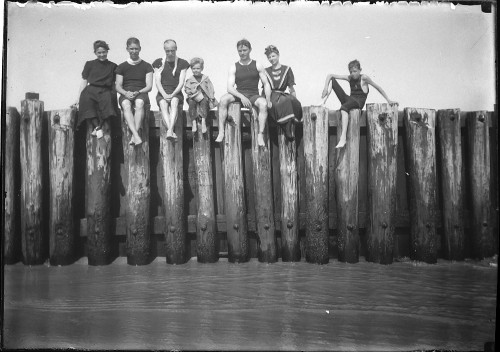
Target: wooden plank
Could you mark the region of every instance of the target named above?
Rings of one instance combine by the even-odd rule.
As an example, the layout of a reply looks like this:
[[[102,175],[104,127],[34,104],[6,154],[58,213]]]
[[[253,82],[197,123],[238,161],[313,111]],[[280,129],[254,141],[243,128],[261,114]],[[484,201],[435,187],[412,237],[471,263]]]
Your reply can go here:
[[[51,265],[67,265],[72,263],[74,259],[75,236],[74,232],[73,199],[74,182],[73,178],[74,172],[74,132],[73,127],[75,123],[76,110],[70,109],[49,111],[49,150],[50,184],[50,207],[49,230],[49,256]]]
[[[305,189],[306,207],[306,260],[312,263],[323,264],[328,263],[329,259],[328,244],[328,236],[329,232],[328,225],[328,124],[327,115],[328,111],[325,107],[311,106],[303,108],[304,124],[303,132],[304,134],[304,153],[306,185]],[[289,254],[292,260],[296,260],[300,259],[300,255],[296,253],[298,245],[298,243],[289,244],[290,252]]]
[[[258,112],[252,108],[251,125],[251,136],[252,164],[254,184],[253,190],[255,197],[255,215],[258,240],[258,260],[261,262],[273,263],[277,261],[276,237],[275,228],[273,200],[273,193],[271,173],[271,143],[269,133],[269,128],[267,122],[264,131],[265,146],[259,146],[257,142],[257,138],[259,131]]]
[[[4,230],[3,253],[3,264],[14,264],[20,259],[21,243],[19,234],[21,231],[19,224],[21,220],[19,209],[20,204],[18,195],[20,191],[20,121],[21,123],[20,115],[16,108],[8,106],[7,111],[5,125],[5,145],[4,166],[3,170],[4,174]]]
[[[349,112],[349,120],[347,130],[347,141],[345,146],[337,151],[336,180],[337,209],[338,229],[339,236],[338,240],[339,258],[340,262],[357,263],[359,260],[359,250],[360,244],[358,218],[358,191],[359,169],[359,145],[360,133],[359,124],[360,110],[353,110]]]
[[[42,150],[41,146],[44,103],[36,99],[25,99],[21,103],[20,144],[21,176],[21,228],[22,250],[22,260],[25,265],[34,265],[43,264],[47,255],[47,245],[44,231],[44,220],[42,215],[43,201],[43,193]]]
[[[98,139],[90,134],[94,128],[88,119],[86,140],[87,160],[86,214],[87,222],[87,241],[88,265],[107,265],[111,260],[111,234],[110,197],[111,141],[109,125],[105,122],[102,127],[103,137]]]
[[[493,231],[493,219],[491,205],[490,180],[490,149],[488,120],[490,120],[490,115],[485,111],[477,111],[468,115],[467,120],[468,144],[468,154],[469,176],[471,200],[472,224],[472,241],[473,257],[480,259],[493,256],[496,252],[496,237]]]
[[[437,263],[437,240],[435,219],[436,215],[436,179],[435,136],[435,110],[429,109],[405,108],[405,130],[406,172],[408,176],[408,189],[409,197],[411,246],[410,259],[432,263]]]
[[[203,134],[199,125],[193,137],[193,149],[197,190],[197,205],[196,228],[196,253],[198,262],[205,263],[212,263],[218,261],[219,257],[216,242],[217,231],[215,217],[213,180],[212,173],[211,141],[212,131],[211,120],[206,120],[207,133]],[[193,123],[197,123],[196,116],[189,116]],[[192,113],[196,113],[196,108]]]
[[[225,213],[227,221],[227,227],[226,227],[228,247],[228,260],[231,262],[245,262],[249,260],[247,214],[245,200],[242,158],[241,131],[241,120],[240,103],[231,103],[228,109],[228,122],[225,127],[225,137],[223,141],[224,155],[225,202]]]
[[[396,213],[396,193],[398,130],[397,121],[397,105],[391,106],[387,104],[367,104],[367,109],[368,169],[368,189],[369,217],[367,231],[367,253],[366,260],[383,264],[391,264],[393,259]]]
[[[442,206],[444,246],[444,257],[449,260],[464,260],[465,256],[465,240],[463,220],[463,212],[464,204],[462,180],[462,158],[460,109],[448,109],[446,110],[438,110],[436,125],[438,133],[438,156],[439,158],[442,202]]]
[[[126,199],[124,206],[125,210],[126,228],[126,241],[127,263],[130,265],[147,265],[151,260],[150,249],[151,245],[150,234],[150,160],[149,136],[150,131],[148,118],[144,118],[141,126],[138,130],[139,135],[143,142],[137,146],[128,144],[132,136],[122,112],[122,139],[124,155],[124,164],[128,177],[125,185]]]
[[[166,253],[166,261],[170,264],[183,264],[188,260],[186,250],[186,230],[184,204],[184,187],[183,158],[183,142],[184,134],[182,112],[179,112],[174,131],[178,138],[176,141],[166,139],[166,128],[163,123],[160,128],[160,148],[161,158],[163,165],[163,181],[164,201],[163,212],[165,220],[165,225],[164,229]]]

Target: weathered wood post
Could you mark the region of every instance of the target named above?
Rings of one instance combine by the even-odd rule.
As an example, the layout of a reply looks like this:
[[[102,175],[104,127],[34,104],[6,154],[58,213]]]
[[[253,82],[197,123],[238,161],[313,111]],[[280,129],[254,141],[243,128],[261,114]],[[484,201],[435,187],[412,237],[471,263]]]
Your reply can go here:
[[[251,120],[251,138],[255,202],[256,232],[259,238],[258,255],[258,261],[272,263],[277,262],[277,252],[275,226],[274,217],[273,194],[271,171],[271,148],[269,134],[269,128],[267,122],[264,132],[265,147],[258,146],[257,137],[259,131],[258,112],[252,107],[250,122]]]
[[[359,169],[360,118],[361,110],[356,109],[349,112],[349,119],[347,131],[347,141],[344,147],[337,149],[337,156],[335,174],[337,220],[339,261],[351,263],[357,263],[359,260],[359,249],[360,245],[358,221],[358,191]],[[339,118],[338,134],[343,127]]]
[[[166,137],[166,127],[162,121],[160,128],[160,150],[163,166],[163,170],[164,202],[163,207],[165,223],[164,229],[166,252],[166,262],[169,264],[182,264],[186,262],[186,218],[184,212],[184,184],[183,161],[183,142],[184,138],[183,117],[183,110],[179,105],[178,116],[174,129],[174,133],[178,136],[177,140],[168,140]]]
[[[127,263],[131,265],[144,265],[149,263],[150,259],[150,248],[151,244],[150,235],[150,169],[149,146],[149,106],[146,105],[142,122],[142,126],[137,130],[143,142],[137,146],[129,144],[132,134],[122,113],[122,141],[123,145],[125,170],[127,170],[126,199],[125,210]]]
[[[205,134],[201,131],[200,125],[193,136],[193,149],[197,180],[198,199],[197,210],[196,232],[197,254],[197,261],[203,263],[212,263],[218,261],[218,256],[216,242],[216,227],[214,201],[214,196],[212,170],[211,147],[212,125],[211,120],[207,119],[207,130]],[[193,123],[197,123],[196,117],[190,116]],[[191,112],[196,114],[196,108]]]
[[[368,199],[369,219],[367,229],[367,261],[390,265],[393,261],[397,190],[396,186],[397,166],[398,120],[398,105],[378,104],[367,104],[367,139],[368,149]]]
[[[73,197],[74,183],[73,179],[74,169],[74,129],[76,109],[66,109],[64,110],[55,110],[49,112],[49,154],[50,176],[50,194],[49,255],[51,265],[67,265],[72,263],[74,258],[75,229],[74,225],[73,208]]]
[[[436,179],[435,136],[435,110],[430,109],[404,108],[405,142],[405,155],[406,173],[408,177],[408,193],[410,217],[410,259],[432,263],[437,263],[437,241],[435,221],[436,211]]]
[[[465,241],[463,219],[464,215],[463,208],[462,165],[461,132],[460,109],[438,110],[436,125],[438,132],[439,139],[437,144],[439,148],[441,180],[441,188],[443,203],[442,215],[444,232],[444,257],[449,260],[464,260],[464,251]]]
[[[306,262],[321,264],[328,263],[329,259],[328,244],[329,226],[328,219],[328,164],[328,109],[320,106],[303,107],[303,133],[304,153],[306,188],[305,186],[306,209]],[[297,249],[299,249],[299,243],[296,243]]]
[[[247,211],[245,202],[244,179],[244,174],[242,162],[241,127],[241,103],[231,103],[228,108],[228,116],[226,125],[218,128],[225,128],[225,137],[223,141],[224,147],[224,169],[225,191],[225,207],[228,249],[228,262],[247,262],[249,258],[248,236]]]
[[[282,246],[281,255],[282,261],[300,261],[301,256],[299,242],[299,219],[297,165],[296,156],[297,158],[297,150],[295,140],[287,140],[284,130],[278,127],[278,137],[281,189],[281,232]]]
[[[46,258],[47,250],[47,245],[43,229],[44,221],[42,214],[43,200],[43,195],[42,148],[41,144],[44,103],[38,100],[39,95],[35,93],[26,93],[26,99],[21,102],[20,149],[21,170],[22,174],[21,203],[21,223],[23,263],[29,265],[43,264]]]
[[[466,119],[468,136],[468,161],[469,169],[468,171],[470,186],[472,218],[471,226],[472,232],[472,241],[473,257],[480,259],[492,256],[496,253],[496,246],[495,235],[492,230],[493,219],[492,215],[490,189],[490,164],[489,115],[486,111],[470,112]]]
[[[87,122],[86,148],[87,152],[87,175],[86,208],[87,230],[87,243],[88,265],[104,265],[109,264],[111,257],[111,235],[110,200],[111,140],[109,123],[105,121],[102,127],[103,137],[99,138],[91,135],[94,128],[88,119]]]
[[[3,260],[5,264],[12,264],[18,261],[20,256],[20,236],[21,232],[19,226],[20,217],[19,210],[20,173],[20,156],[19,152],[20,144],[20,115],[16,108],[8,106],[5,127],[5,160],[4,164],[5,194],[5,204],[4,213],[5,217],[4,230],[3,255]]]

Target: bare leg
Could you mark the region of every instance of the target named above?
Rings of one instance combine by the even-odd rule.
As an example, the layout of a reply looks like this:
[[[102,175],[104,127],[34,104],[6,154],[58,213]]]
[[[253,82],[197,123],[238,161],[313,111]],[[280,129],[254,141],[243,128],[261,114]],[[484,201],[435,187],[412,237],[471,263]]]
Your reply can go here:
[[[267,118],[268,113],[267,112],[267,104],[265,100],[261,98],[259,98],[256,102],[255,104],[258,108],[259,112],[258,117],[259,127],[259,131],[257,137],[257,142],[259,146],[264,147],[265,147],[265,142],[263,136],[264,131],[265,129]]]
[[[346,139],[348,124],[348,112],[341,110],[342,122],[342,131],[340,139],[336,147],[336,148],[340,148],[344,147],[346,143]]]
[[[203,134],[207,132],[206,119],[204,118],[201,119],[201,124],[202,132]]]
[[[128,100],[123,100],[122,105],[123,113],[128,126],[133,136],[130,143],[128,144],[134,144],[136,140],[141,140],[138,134],[135,124],[134,116],[132,112],[131,102]]]
[[[159,105],[162,117],[167,129],[167,135],[166,133],[167,140],[171,138],[172,129],[170,123],[170,122],[169,106],[166,100],[162,99],[161,101],[160,99]]]
[[[170,106],[170,116],[172,136],[175,139],[177,139],[177,135],[175,133],[175,127],[178,115],[178,109],[179,99],[175,97],[171,99]]]
[[[134,114],[135,125],[138,132],[142,129],[142,122],[145,112],[144,110],[145,106],[144,101],[141,99],[136,99],[135,102],[135,116]],[[139,137],[139,140],[135,141],[136,146],[137,145],[142,143],[142,141]]]
[[[221,143],[224,138],[224,133],[225,123],[227,118],[228,112],[228,104],[235,101],[235,97],[229,94],[225,94],[225,95],[221,97],[218,109],[219,119],[218,117],[219,124],[218,128],[219,130],[218,135],[215,141],[216,142]]]

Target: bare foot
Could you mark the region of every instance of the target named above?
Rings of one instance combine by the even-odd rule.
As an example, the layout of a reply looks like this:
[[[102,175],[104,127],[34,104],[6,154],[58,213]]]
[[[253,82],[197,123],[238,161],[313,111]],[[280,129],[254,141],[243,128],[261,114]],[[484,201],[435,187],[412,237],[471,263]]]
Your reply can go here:
[[[224,137],[224,133],[219,133],[215,141],[215,142],[220,143],[223,141]]]
[[[207,131],[207,128],[205,120],[206,119],[202,119],[202,124],[201,122],[202,128],[201,126],[202,130],[202,132],[204,135]]]
[[[132,137],[129,142],[129,145],[134,145],[135,144],[134,139],[134,137]]]
[[[336,146],[336,148],[343,148],[345,146],[346,142],[345,138],[343,141],[342,138]]]
[[[177,136],[174,131],[173,133],[172,131],[171,135],[172,139],[177,140],[178,137]]]
[[[135,139],[133,136],[135,146],[142,144],[142,141],[140,137],[138,135]]]
[[[170,131],[169,129],[166,134],[166,138],[169,140],[173,138],[172,133],[171,129]]]
[[[257,142],[259,146],[264,147],[265,147],[265,143],[264,140],[263,135],[262,133],[258,133],[257,138]]]
[[[197,132],[197,121],[193,120],[192,123],[192,130],[193,134],[195,132]]]

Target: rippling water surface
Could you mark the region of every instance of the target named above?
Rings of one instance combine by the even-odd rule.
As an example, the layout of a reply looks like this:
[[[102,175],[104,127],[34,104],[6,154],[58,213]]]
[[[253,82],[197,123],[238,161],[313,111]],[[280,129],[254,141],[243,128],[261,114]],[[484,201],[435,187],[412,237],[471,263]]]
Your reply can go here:
[[[397,263],[387,266],[369,263],[345,264],[334,260],[322,266],[302,262],[266,264],[254,260],[244,264],[232,264],[223,259],[215,264],[198,264],[194,258],[184,265],[174,266],[165,264],[165,258],[158,258],[150,265],[139,267],[126,265],[126,258],[118,258],[112,265],[99,267],[87,266],[85,260],[66,267],[27,267],[20,264],[5,266],[4,319],[4,346],[8,348],[49,347],[53,348],[146,349],[162,349],[351,350],[396,350],[431,349],[482,350],[485,342],[494,341],[497,277],[497,268],[476,264],[441,261],[436,265]]]

